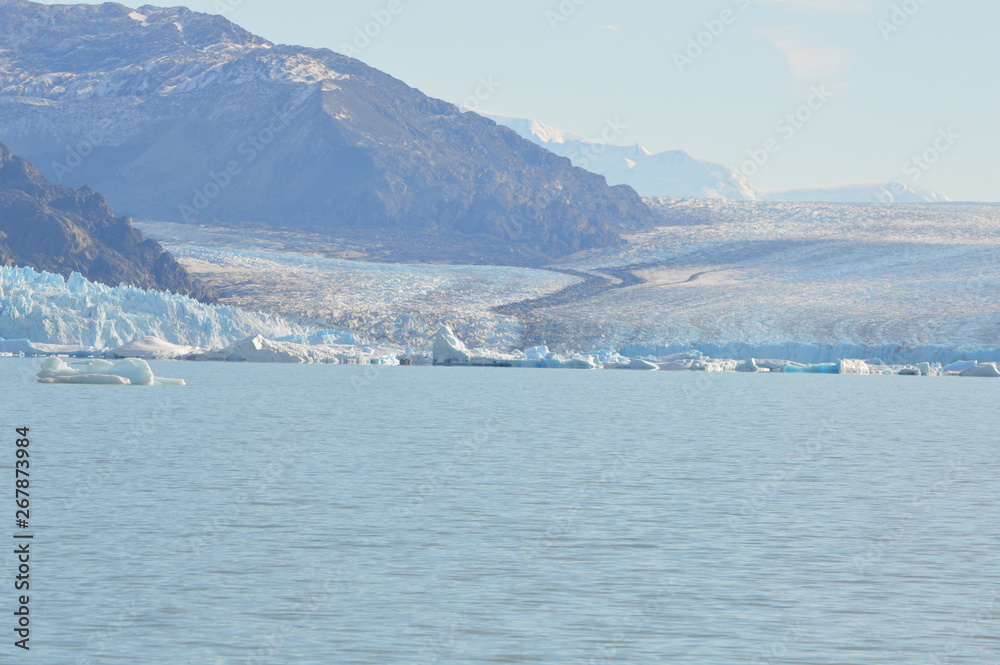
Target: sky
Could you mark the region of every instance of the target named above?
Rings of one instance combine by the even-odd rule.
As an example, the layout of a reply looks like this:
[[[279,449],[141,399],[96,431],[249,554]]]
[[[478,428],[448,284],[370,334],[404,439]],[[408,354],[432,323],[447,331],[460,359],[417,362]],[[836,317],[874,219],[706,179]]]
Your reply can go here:
[[[854,182],[898,180],[940,192],[958,201],[1000,201],[1000,125],[997,112],[1000,107],[1000,41],[994,36],[1000,21],[1000,3],[992,0],[328,0],[191,0],[181,3],[195,10],[219,14],[274,42],[328,48],[351,55],[435,97],[515,117],[532,118],[579,135],[623,145],[641,143],[653,152],[679,149],[743,172],[761,189],[782,189]]]

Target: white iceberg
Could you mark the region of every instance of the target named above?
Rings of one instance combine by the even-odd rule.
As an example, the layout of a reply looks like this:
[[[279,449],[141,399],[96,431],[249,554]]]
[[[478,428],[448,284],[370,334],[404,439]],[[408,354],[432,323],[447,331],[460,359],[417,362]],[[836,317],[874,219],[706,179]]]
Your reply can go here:
[[[433,364],[446,366],[453,365],[470,365],[472,358],[471,354],[465,345],[459,340],[448,326],[442,325],[433,339]]]
[[[111,351],[110,355],[117,358],[139,358],[149,360],[157,360],[178,359],[196,353],[203,352],[199,348],[190,346],[174,344],[153,336],[147,336],[138,338]]]
[[[992,378],[1000,378],[1000,370],[995,363],[980,363],[961,371],[960,376],[963,377]]]
[[[125,359],[113,361],[95,360],[86,364],[84,372],[69,366],[62,358],[51,357],[42,362],[41,371],[37,374],[39,382],[44,383],[108,385],[159,385],[182,386],[186,384],[183,379],[156,378],[147,362],[141,359]]]

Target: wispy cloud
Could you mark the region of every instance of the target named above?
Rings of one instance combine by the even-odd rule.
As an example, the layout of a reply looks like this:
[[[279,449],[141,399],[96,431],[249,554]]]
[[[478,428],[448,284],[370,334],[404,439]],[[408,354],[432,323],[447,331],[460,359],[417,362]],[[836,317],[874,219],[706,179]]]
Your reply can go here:
[[[775,3],[785,5],[794,10],[807,11],[817,11],[835,13],[865,14],[873,10],[873,0],[753,0],[759,3]]]
[[[759,32],[785,55],[790,69],[794,76],[801,81],[830,80],[847,72],[855,63],[855,59],[850,50],[837,46],[818,44],[803,37],[800,31],[793,27],[777,27],[763,29]]]

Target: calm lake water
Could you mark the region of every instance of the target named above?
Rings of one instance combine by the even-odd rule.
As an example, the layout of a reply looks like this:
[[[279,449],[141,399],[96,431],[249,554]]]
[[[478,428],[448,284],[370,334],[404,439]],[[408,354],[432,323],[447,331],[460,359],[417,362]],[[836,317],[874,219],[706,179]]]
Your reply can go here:
[[[56,386],[32,383],[38,361],[4,360],[0,364],[3,475],[11,486],[15,425],[32,427],[31,655],[13,649],[13,548],[2,549],[0,660],[64,665],[407,664],[430,663],[841,664],[1000,663],[1000,381],[944,378],[710,374],[158,363],[156,373],[189,380],[187,388]]]

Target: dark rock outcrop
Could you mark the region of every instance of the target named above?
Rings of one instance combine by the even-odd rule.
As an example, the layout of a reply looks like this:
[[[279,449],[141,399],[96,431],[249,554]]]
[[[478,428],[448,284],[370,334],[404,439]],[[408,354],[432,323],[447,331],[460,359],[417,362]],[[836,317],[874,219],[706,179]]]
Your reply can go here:
[[[127,218],[115,216],[101,195],[86,187],[76,190],[53,184],[43,177],[31,163],[13,155],[0,143],[0,265],[30,267],[67,276],[77,271],[89,280],[114,286],[123,283],[144,288],[189,295],[206,302],[213,301],[213,295],[208,289],[192,280],[186,271],[155,240],[144,239],[141,232],[133,228]]]

